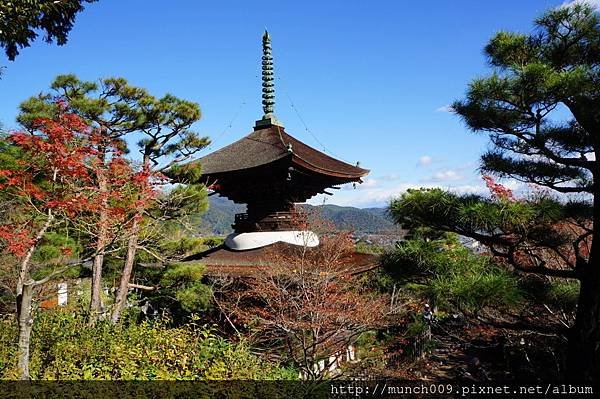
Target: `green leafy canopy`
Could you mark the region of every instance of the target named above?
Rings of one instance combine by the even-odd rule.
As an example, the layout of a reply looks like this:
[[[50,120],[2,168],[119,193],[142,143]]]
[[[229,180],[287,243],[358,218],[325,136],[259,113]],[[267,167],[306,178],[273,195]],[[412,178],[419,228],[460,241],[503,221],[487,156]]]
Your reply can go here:
[[[83,10],[85,3],[91,3],[98,0],[9,0],[0,2],[0,47],[4,48],[6,54],[10,61],[15,59],[21,49],[29,46],[38,36],[40,31],[44,33],[44,41],[48,43],[55,41],[59,45],[64,45],[67,41],[68,35],[72,28],[77,14]]]

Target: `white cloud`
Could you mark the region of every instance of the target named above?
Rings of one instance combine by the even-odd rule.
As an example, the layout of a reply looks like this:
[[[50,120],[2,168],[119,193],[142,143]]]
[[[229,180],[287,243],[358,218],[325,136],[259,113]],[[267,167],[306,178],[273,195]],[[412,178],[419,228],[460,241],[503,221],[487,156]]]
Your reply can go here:
[[[425,155],[420,157],[417,164],[419,165],[417,166],[427,166],[431,164],[433,160],[431,156]]]
[[[378,186],[378,181],[375,179],[371,178],[368,178],[364,179],[363,183],[359,185],[357,185],[357,188],[361,188],[362,189],[366,188],[370,188]]]
[[[435,182],[439,182],[454,181],[461,180],[463,177],[457,171],[450,169],[446,169],[448,170],[443,170],[435,173],[432,177],[428,179],[428,181]]]
[[[460,186],[450,187],[446,189],[449,191],[458,194],[474,194],[484,196],[489,195],[489,192],[485,186],[475,185],[458,185]]]
[[[334,193],[334,197],[319,195],[308,201],[312,205],[333,204],[343,206],[366,207],[380,207],[387,206],[392,198],[398,197],[409,189],[430,188],[438,187],[458,194],[471,194],[488,195],[487,189],[483,183],[480,185],[471,185],[467,184],[452,186],[444,186],[439,184],[429,183],[412,183],[408,182],[388,187],[381,187],[367,188],[359,191],[339,191]]]
[[[392,181],[396,181],[401,179],[402,177],[402,175],[398,174],[388,174],[390,175],[379,176],[377,179],[381,181],[387,182]]]
[[[354,191],[351,184],[347,185],[349,190],[342,190],[332,191],[333,196],[317,195],[307,202],[314,205],[331,204],[343,206],[366,207],[384,207],[388,205],[391,199],[399,197],[409,189],[430,188],[438,188],[458,194],[473,194],[487,197],[491,196],[489,190],[482,179],[477,179],[466,181],[456,181],[436,182],[431,180],[422,182],[404,182],[386,185],[382,181],[370,183],[364,182],[362,189],[359,184]],[[513,191],[516,198],[525,198],[533,189],[532,185],[527,184],[514,180],[510,179],[505,181],[497,181],[507,188]],[[454,176],[454,173],[443,173],[449,171],[440,171],[441,175],[446,176]]]
[[[376,187],[380,185],[378,180],[371,178],[365,178],[362,183],[349,184],[345,184],[341,186],[341,190],[343,191],[358,190],[363,190],[368,188],[372,188]]]
[[[333,197],[325,198],[318,196],[310,200],[309,203],[317,205],[323,203],[323,198],[328,203],[345,206],[355,206],[359,207],[374,206],[384,206],[388,204],[391,198],[399,196],[408,189],[413,188],[428,187],[432,187],[432,185],[428,185],[408,183],[402,183],[402,184],[389,187],[384,187],[368,188],[364,190],[360,190],[360,193],[351,191],[338,191]]]
[[[440,107],[435,110],[436,112],[451,113],[453,110],[452,106],[448,104]]]
[[[577,4],[581,4],[586,3],[596,10],[600,10],[600,0],[573,0],[571,1],[567,1],[561,4],[559,7],[569,7],[572,5]]]
[[[511,179],[511,180],[504,181],[500,182],[503,186],[513,191],[523,190],[527,188],[527,184],[516,180]]]

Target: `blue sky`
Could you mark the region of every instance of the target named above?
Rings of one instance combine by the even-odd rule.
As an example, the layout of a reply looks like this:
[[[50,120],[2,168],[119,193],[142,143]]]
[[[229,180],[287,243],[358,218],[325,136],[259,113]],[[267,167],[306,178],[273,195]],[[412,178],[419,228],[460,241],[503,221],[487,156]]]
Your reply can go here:
[[[352,190],[351,185],[326,198],[316,197],[310,202],[361,206],[384,206],[391,197],[411,187],[438,186],[462,192],[479,192],[485,188],[476,170],[479,156],[487,147],[487,139],[468,132],[457,117],[446,111],[446,106],[463,95],[470,79],[490,73],[481,51],[489,39],[498,30],[531,32],[533,19],[547,9],[561,5],[563,0],[493,1],[467,0],[418,2],[390,1],[219,1],[102,0],[89,6],[79,15],[67,45],[60,47],[39,42],[21,52],[14,63],[0,55],[0,64],[7,67],[0,83],[0,120],[5,128],[16,129],[15,118],[18,104],[29,96],[45,90],[56,75],[69,72],[89,80],[119,75],[159,96],[168,93],[200,103],[204,117],[194,128],[213,139],[214,144],[201,155],[235,141],[251,131],[255,120],[262,116],[260,101],[261,32],[267,27],[272,36],[276,78],[276,113],[290,134],[316,148],[351,163],[357,162],[372,171],[363,184]]]

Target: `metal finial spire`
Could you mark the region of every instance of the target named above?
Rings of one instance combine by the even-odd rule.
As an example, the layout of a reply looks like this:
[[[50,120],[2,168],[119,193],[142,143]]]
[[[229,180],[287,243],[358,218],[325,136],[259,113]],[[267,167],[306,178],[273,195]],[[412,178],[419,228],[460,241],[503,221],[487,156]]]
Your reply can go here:
[[[261,119],[256,121],[255,130],[274,125],[283,127],[274,114],[275,96],[273,62],[271,43],[271,38],[266,28],[262,38],[263,55],[262,58],[262,102],[264,114]]]
[[[262,38],[263,53],[262,60],[262,101],[264,114],[263,119],[273,116],[274,112],[275,99],[273,61],[271,43],[271,37],[266,29]]]

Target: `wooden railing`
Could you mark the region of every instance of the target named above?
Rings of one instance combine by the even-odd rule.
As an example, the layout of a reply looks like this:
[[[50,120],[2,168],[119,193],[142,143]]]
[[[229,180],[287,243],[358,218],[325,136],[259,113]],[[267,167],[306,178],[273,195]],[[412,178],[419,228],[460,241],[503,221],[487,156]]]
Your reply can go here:
[[[276,212],[265,217],[259,220],[252,220],[247,213],[240,213],[235,215],[235,222],[232,226],[236,232],[271,231],[297,230],[302,228],[306,223],[307,217],[306,213],[294,211],[285,211],[281,212]]]

